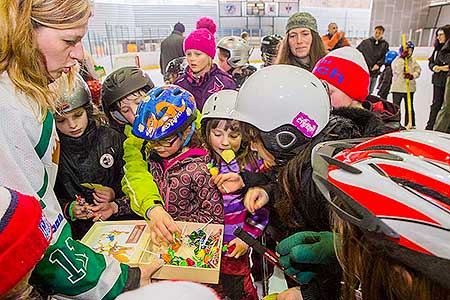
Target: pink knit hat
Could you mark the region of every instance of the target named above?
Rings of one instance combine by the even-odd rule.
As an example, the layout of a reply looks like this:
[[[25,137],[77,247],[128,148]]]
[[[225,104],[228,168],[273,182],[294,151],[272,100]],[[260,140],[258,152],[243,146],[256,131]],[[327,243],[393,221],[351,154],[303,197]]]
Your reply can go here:
[[[184,52],[191,49],[197,50],[203,52],[209,56],[214,59],[216,52],[216,45],[214,35],[216,31],[216,25],[212,19],[208,17],[203,17],[198,20],[196,25],[197,29],[191,32],[184,41]]]
[[[332,51],[316,63],[316,64],[312,72],[320,79],[328,82],[340,90],[354,100],[363,102],[369,93],[369,89],[370,77],[368,68],[363,56],[357,49],[350,47],[344,47]]]

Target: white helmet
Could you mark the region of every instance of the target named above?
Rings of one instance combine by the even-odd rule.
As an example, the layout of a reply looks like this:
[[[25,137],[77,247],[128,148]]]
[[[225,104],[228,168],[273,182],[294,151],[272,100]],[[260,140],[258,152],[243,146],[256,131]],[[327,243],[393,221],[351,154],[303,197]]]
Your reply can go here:
[[[232,119],[231,112],[234,108],[236,103],[238,92],[234,90],[222,90],[218,92],[211,95],[206,101],[203,108],[202,113],[201,122],[204,122],[204,120],[215,118],[222,119]]]
[[[227,61],[229,65],[233,68],[241,67],[248,63],[252,48],[248,45],[247,41],[242,38],[234,36],[229,36],[221,39],[217,44],[217,48],[225,50],[229,53],[229,57]]]
[[[311,73],[301,68],[289,65],[274,65],[262,69],[256,72],[245,81],[238,94],[235,108],[230,115],[233,119],[248,123],[259,129],[265,146],[276,157],[286,157],[287,153],[294,155],[299,147],[303,146],[322,131],[329,121],[330,107],[330,100],[327,92],[321,81]]]

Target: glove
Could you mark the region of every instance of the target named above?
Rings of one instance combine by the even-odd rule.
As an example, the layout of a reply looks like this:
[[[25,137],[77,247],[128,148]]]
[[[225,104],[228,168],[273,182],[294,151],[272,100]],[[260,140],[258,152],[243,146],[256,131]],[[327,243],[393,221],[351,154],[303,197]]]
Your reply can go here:
[[[307,284],[323,266],[337,263],[335,252],[333,237],[335,233],[329,232],[318,232],[306,231],[297,233],[283,240],[277,245],[276,250],[280,255],[279,264],[285,268],[285,273],[295,277],[300,284]]]
[[[410,73],[404,73],[404,78],[406,79],[413,80],[414,78],[414,76]]]
[[[409,56],[409,52],[407,51],[403,51],[400,55],[401,58],[407,58]]]

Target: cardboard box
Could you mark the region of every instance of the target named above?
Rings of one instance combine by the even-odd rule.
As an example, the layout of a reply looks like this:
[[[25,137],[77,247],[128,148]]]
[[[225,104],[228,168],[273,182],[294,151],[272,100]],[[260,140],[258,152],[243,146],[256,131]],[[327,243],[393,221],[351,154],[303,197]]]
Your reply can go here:
[[[149,226],[145,220],[141,221],[114,221],[96,222],[91,228],[81,241],[98,253],[105,254],[131,266],[138,266],[151,263],[154,259],[158,259],[157,254],[167,253],[168,244],[158,247],[151,242]],[[195,246],[190,246],[187,242],[189,239],[185,236],[202,227],[207,237],[220,233],[217,245],[218,250],[217,264],[211,264],[215,267],[208,268],[189,266],[178,266],[166,264],[153,275],[152,278],[159,279],[187,280],[196,282],[217,284],[219,280],[220,271],[222,240],[223,242],[223,225],[183,222],[176,221],[178,227],[182,230],[183,242],[174,255],[185,258],[194,256]]]

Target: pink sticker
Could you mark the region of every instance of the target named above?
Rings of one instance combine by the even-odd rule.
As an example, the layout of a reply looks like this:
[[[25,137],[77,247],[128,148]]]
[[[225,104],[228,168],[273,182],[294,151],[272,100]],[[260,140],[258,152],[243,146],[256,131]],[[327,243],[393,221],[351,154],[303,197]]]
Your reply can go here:
[[[310,138],[314,136],[318,128],[318,124],[312,119],[307,115],[301,112],[292,120],[292,124],[299,130],[307,137]]]

